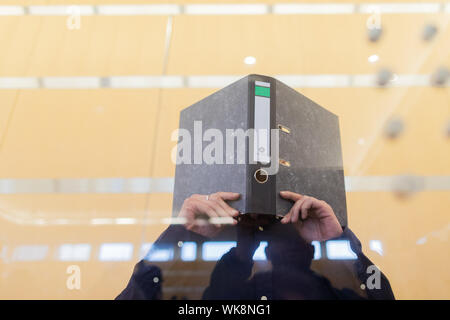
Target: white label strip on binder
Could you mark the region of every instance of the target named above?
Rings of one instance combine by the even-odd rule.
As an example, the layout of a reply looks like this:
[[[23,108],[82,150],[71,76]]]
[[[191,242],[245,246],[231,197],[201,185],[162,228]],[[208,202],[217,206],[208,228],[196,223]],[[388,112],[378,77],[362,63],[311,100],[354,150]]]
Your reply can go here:
[[[270,83],[258,81],[255,81],[255,95],[254,118],[254,161],[262,163],[270,163]]]

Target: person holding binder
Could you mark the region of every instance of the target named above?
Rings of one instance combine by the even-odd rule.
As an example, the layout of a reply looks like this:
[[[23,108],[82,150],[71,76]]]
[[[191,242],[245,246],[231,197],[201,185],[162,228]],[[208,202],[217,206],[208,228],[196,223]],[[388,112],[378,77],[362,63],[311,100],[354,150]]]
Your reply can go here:
[[[349,228],[341,226],[332,208],[324,201],[308,196],[288,191],[282,191],[279,196],[292,202],[292,208],[283,218],[266,215],[250,214],[241,214],[226,202],[240,198],[239,193],[219,192],[208,195],[193,195],[185,200],[178,216],[184,219],[184,225],[170,225],[154,244],[183,241],[202,242],[229,237],[229,229],[236,233],[237,244],[219,259],[211,273],[208,286],[202,294],[202,299],[391,299],[395,298],[388,280],[384,274],[378,271],[379,279],[375,279],[375,286],[368,285],[373,274],[366,272],[375,266],[362,252],[361,243]],[[348,240],[356,258],[350,261],[345,272],[334,270],[335,263],[328,263],[319,273],[311,269],[314,252],[313,241],[326,241],[329,240]],[[149,299],[160,296],[161,284],[146,280],[161,272],[151,261],[141,261],[137,265],[127,286],[116,299]],[[271,270],[251,275],[253,266],[253,256],[262,238],[268,242],[265,253],[272,266]],[[207,223],[212,218],[232,219],[232,223],[227,224]],[[339,290],[332,284],[341,282]],[[330,279],[337,276],[341,278]]]

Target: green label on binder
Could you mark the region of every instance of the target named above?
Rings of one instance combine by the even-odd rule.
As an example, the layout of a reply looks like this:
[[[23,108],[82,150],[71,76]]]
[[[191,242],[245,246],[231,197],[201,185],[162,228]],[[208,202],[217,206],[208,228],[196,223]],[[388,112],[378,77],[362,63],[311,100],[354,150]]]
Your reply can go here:
[[[259,96],[270,97],[270,88],[268,87],[255,86],[255,95]]]

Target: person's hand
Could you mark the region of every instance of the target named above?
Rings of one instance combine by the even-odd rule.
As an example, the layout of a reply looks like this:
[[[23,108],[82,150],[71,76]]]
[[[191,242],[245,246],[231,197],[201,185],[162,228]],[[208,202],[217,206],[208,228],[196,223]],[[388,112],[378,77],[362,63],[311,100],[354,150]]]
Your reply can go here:
[[[222,218],[223,222],[235,225],[238,222],[233,218],[239,216],[239,211],[229,206],[225,201],[230,200],[236,200],[240,197],[239,193],[227,192],[219,192],[209,195],[203,195],[195,194],[186,199],[183,204],[178,217],[186,218],[185,227],[189,230],[207,237],[212,237],[218,233],[222,228],[224,224],[216,223],[210,223],[209,219],[214,218]]]
[[[323,241],[340,236],[343,231],[336,217],[332,208],[324,201],[311,197],[288,191],[281,191],[280,193],[281,197],[295,202],[290,211],[281,219],[281,223],[285,224],[289,223],[293,223],[296,227],[301,237],[308,242],[315,241]]]

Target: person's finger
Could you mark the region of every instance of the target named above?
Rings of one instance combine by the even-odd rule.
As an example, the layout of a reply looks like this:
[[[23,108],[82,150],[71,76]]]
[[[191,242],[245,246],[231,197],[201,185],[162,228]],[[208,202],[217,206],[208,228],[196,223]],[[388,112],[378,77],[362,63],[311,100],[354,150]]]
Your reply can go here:
[[[286,215],[282,218],[281,222],[285,224],[285,223],[289,223],[292,222],[293,217],[295,210],[294,212],[295,207],[299,205],[299,201],[300,203],[302,202],[304,198],[295,202],[294,204]]]
[[[205,205],[206,206],[214,211],[217,215],[217,216],[224,217],[229,217],[230,215],[218,202],[213,199],[215,199],[219,198],[217,197],[213,198],[213,195],[208,196],[206,195],[195,194],[191,196],[195,201],[199,201],[204,204],[203,205],[202,207],[203,209]],[[202,212],[209,216],[211,216],[206,212]]]
[[[239,193],[231,192],[217,192],[216,194],[221,198],[224,200],[235,200],[239,199],[240,195]]]
[[[323,209],[329,207],[329,206],[325,201],[316,199],[315,200],[313,204],[313,208],[318,209]]]
[[[192,193],[191,198],[201,200],[205,200],[208,196],[209,195],[197,194],[193,194]]]
[[[198,201],[198,206],[199,212],[207,215],[209,219],[208,221],[200,220],[196,220],[195,224],[198,226],[204,226],[205,223],[210,225],[217,229],[221,229],[222,225],[216,221],[211,221],[211,219],[223,217],[224,216],[222,212],[219,211],[223,210],[216,204],[212,201],[208,200],[200,199],[196,201]]]
[[[207,200],[202,200],[205,204],[214,209],[214,210],[219,216],[220,217],[230,217],[231,213],[226,209],[225,210],[219,202],[218,198],[209,197],[209,199]]]
[[[289,191],[280,191],[280,195],[285,199],[295,201],[293,202],[300,200],[303,196],[303,195]]]
[[[237,216],[239,213],[239,211],[229,206],[224,200],[236,200],[240,197],[240,193],[228,192],[219,192],[208,195],[196,194],[194,194],[191,196],[193,199],[204,200],[217,200],[212,202],[214,202],[218,203],[223,209],[224,210],[229,212],[230,214],[228,215]]]
[[[291,214],[291,210],[279,221],[283,224],[289,223],[290,222]]]
[[[292,212],[291,219],[290,219],[292,223],[297,223],[299,219],[300,209],[302,205],[307,199],[307,197],[303,197],[303,198],[299,200],[295,203],[291,209]]]
[[[195,199],[193,202],[197,209],[197,213],[201,213],[205,214],[209,217],[219,217],[219,215],[216,211],[214,206],[213,206],[207,201],[203,201],[199,199]]]
[[[308,197],[302,204],[300,208],[301,212],[301,216],[303,220],[307,219],[309,212],[313,204],[314,200],[315,199],[309,198]]]
[[[208,199],[213,201],[216,203],[225,211],[227,216],[232,216],[234,217],[239,215],[239,211],[235,209],[230,206],[217,194],[214,194]]]
[[[230,206],[224,201],[222,199],[218,199],[217,202],[222,208],[223,209],[227,212],[229,216],[235,217],[239,215],[239,210],[235,209]]]
[[[317,218],[320,218],[321,216],[334,215],[334,213],[332,209],[326,202],[322,200],[314,199],[316,201],[313,201],[311,208],[312,209],[309,214],[310,216],[313,215]]]

